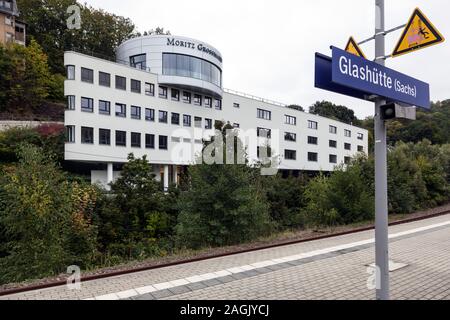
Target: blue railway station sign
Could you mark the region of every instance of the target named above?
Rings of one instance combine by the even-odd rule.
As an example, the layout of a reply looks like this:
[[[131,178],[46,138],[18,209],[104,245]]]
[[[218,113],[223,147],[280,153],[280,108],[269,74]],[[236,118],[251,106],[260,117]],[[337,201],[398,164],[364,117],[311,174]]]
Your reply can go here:
[[[316,87],[362,99],[369,100],[369,97],[375,95],[380,97],[384,97],[387,101],[396,102],[428,109],[431,107],[430,102],[430,95],[429,84],[398,72],[366,59],[357,56],[335,47],[332,47],[332,59],[316,53]]]

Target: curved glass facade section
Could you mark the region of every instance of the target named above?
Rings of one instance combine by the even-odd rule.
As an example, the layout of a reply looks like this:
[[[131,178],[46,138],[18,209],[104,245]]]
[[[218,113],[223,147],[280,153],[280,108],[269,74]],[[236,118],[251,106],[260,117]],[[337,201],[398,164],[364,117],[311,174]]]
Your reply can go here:
[[[205,60],[195,57],[181,54],[171,53],[163,53],[163,75],[167,75],[189,77],[209,82],[221,87],[222,75],[222,71],[214,64]]]

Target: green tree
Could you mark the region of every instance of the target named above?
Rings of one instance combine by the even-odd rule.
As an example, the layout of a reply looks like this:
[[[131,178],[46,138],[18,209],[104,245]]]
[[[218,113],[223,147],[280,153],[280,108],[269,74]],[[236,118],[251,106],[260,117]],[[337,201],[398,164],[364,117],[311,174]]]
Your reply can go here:
[[[0,107],[2,112],[24,113],[28,113],[35,107],[40,105],[49,95],[49,82],[52,77],[49,71],[47,61],[47,57],[37,42],[32,40],[27,47],[14,44],[0,50],[0,55],[3,60],[4,55],[10,56],[4,62],[0,63],[2,70],[1,90],[3,93],[0,97],[2,104]]]
[[[115,49],[117,45],[130,37],[134,31],[134,24],[129,19],[109,13],[101,9],[95,9],[89,6],[80,4],[75,0],[18,0],[17,3],[21,13],[21,18],[27,22],[27,35],[28,39],[34,39],[41,45],[48,56],[52,73],[64,74],[64,70],[63,55],[65,50],[69,50],[75,48],[84,52],[94,52],[111,58],[115,58]],[[70,16],[66,11],[70,5],[78,5],[81,9],[81,29],[68,29],[66,20]]]
[[[360,122],[354,114],[354,111],[344,106],[340,105],[336,105],[330,102],[326,101],[321,102],[317,101],[314,105],[310,106],[309,111],[310,113],[337,120],[346,123],[355,125],[359,125]]]
[[[145,155],[141,160],[130,154],[127,162],[123,167],[120,177],[111,185],[111,194],[104,197],[100,208],[97,222],[100,226],[99,233],[99,239],[104,249],[111,251],[115,254],[129,258],[150,255],[158,249],[158,243],[171,236],[176,217],[173,207],[175,202],[176,192],[172,189],[168,194],[164,194],[160,183],[156,181],[152,168]]]
[[[290,104],[292,105],[288,105],[287,107],[298,111],[304,112],[304,108],[302,106],[294,104]]]
[[[250,240],[269,231],[271,226],[267,202],[255,169],[250,167],[246,164],[238,164],[235,157],[235,164],[210,164],[202,163],[189,167],[189,189],[180,195],[179,205],[180,211],[176,232],[179,243],[183,246],[192,247],[227,245]],[[215,129],[222,129],[217,131],[211,142],[222,140],[226,143],[232,136],[226,136],[226,130],[231,130],[230,126],[218,123]],[[235,155],[239,153],[237,148],[242,148],[242,143],[236,138],[235,143]],[[216,150],[225,160],[226,147],[222,151]],[[205,143],[205,149],[212,144]]]

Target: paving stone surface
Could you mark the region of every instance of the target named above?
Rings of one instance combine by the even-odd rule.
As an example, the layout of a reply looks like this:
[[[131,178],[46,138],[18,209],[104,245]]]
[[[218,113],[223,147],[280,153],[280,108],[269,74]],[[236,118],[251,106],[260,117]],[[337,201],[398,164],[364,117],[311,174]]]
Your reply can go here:
[[[373,263],[374,251],[373,244],[364,244],[355,248],[351,248],[304,259],[300,261],[280,262],[276,264],[232,274],[225,277],[229,282],[220,281],[222,274],[213,279],[209,279],[184,285],[191,291],[182,293],[185,288],[177,287],[146,293],[143,297],[162,299],[296,299],[373,299],[373,290],[368,290],[366,285],[368,278],[367,265]],[[374,235],[374,230],[314,241],[207,260],[102,279],[82,283],[82,290],[70,290],[65,286],[38,290],[2,297],[0,299],[85,299],[105,295],[128,292],[133,289],[172,281],[242,266],[347,244],[372,239]],[[437,230],[430,230],[390,242],[390,256],[396,262],[407,263],[408,266],[391,274],[391,290],[393,298],[404,299],[450,299],[450,227]],[[450,221],[450,215],[390,227],[390,233],[397,233]],[[215,285],[207,288],[204,281],[209,281]],[[139,296],[131,298],[138,300]]]

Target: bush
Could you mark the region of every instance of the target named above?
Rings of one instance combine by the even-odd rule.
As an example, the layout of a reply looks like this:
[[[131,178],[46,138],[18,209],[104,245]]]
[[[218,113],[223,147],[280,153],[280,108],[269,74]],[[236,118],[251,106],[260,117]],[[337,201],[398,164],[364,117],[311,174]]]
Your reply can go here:
[[[102,249],[106,253],[119,256],[126,259],[139,258],[159,253],[159,245],[166,247],[173,232],[173,228],[176,222],[176,216],[177,212],[174,208],[176,204],[177,191],[171,188],[168,194],[164,194],[160,185],[155,179],[152,168],[145,156],[140,160],[130,154],[127,162],[124,166],[120,176],[111,186],[111,194],[104,194],[99,202],[98,211],[96,222],[99,227],[99,239]]]
[[[13,127],[0,132],[0,163],[10,163],[19,161],[17,156],[20,144],[30,144],[35,146],[42,147],[44,152],[53,156],[57,159],[59,163],[62,163],[64,156],[64,126],[59,124],[44,124],[34,128],[26,127]]]
[[[432,145],[428,140],[424,140],[416,144],[399,142],[396,147],[388,153],[388,174],[389,208],[390,212],[401,213],[407,213],[436,206],[446,202],[449,198],[449,158],[448,145]]]
[[[308,183],[308,178],[305,174],[297,178],[292,176],[285,178],[284,179],[280,173],[279,175],[261,177],[266,196],[269,206],[270,215],[278,230],[283,230],[289,228],[294,228],[303,227],[305,223],[305,218],[301,211],[306,205],[306,201],[303,195]]]
[[[312,180],[306,189],[304,195],[308,202],[305,209],[309,222],[315,225],[325,225],[348,224],[372,219],[374,215],[374,197],[370,186],[363,179],[363,172],[360,164],[356,161],[345,167],[338,168],[328,177],[320,176]]]
[[[0,259],[0,283],[13,282],[53,275],[63,271],[70,265],[76,264],[82,267],[90,264],[95,253],[95,229],[91,223],[94,205],[96,200],[96,192],[94,187],[68,182],[65,176],[56,166],[50,157],[43,152],[41,148],[26,144],[20,146],[18,154],[20,161],[16,167],[7,168],[2,180],[0,201],[2,210],[0,212],[0,224],[6,239],[2,249],[3,255]]]
[[[189,172],[191,180],[191,188],[181,195],[179,203],[180,213],[176,230],[179,243],[184,246],[197,248],[210,245],[217,246],[234,244],[253,239],[267,232],[270,227],[270,220],[267,202],[263,193],[256,186],[254,175],[250,168],[245,165],[210,165],[202,164],[189,167]]]
[[[250,167],[246,164],[208,164],[203,163],[188,167],[190,180],[188,190],[182,193],[179,200],[179,206],[180,212],[176,229],[177,242],[182,246],[196,248],[203,246],[217,246],[234,244],[253,239],[270,231],[272,225],[269,213],[269,209],[257,170]],[[228,125],[216,123],[216,134],[210,143],[205,143],[204,149],[208,148],[216,141],[223,141],[225,145],[228,137],[225,131],[232,128]],[[238,153],[238,148],[242,148],[242,144],[239,139],[233,140],[234,148],[235,163],[237,158],[237,154],[243,154],[243,148]],[[226,159],[226,148],[223,148],[222,159]],[[215,149],[215,153],[221,149]]]

